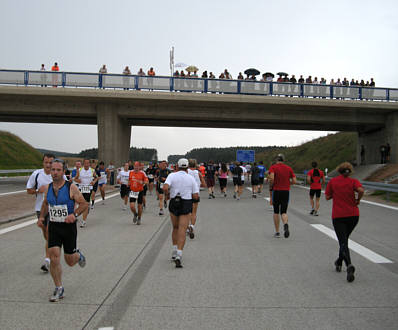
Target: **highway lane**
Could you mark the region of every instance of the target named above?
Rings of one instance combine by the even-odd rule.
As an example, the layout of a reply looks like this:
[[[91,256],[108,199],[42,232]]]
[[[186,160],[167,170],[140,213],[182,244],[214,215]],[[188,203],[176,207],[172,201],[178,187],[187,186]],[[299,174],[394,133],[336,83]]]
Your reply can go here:
[[[0,325],[1,329],[22,328],[51,328],[53,323],[58,328],[72,329],[110,327],[117,329],[318,329],[394,329],[398,321],[398,272],[397,211],[369,205],[362,204],[360,223],[352,237],[354,241],[391,260],[391,264],[377,264],[354,252],[352,258],[357,270],[356,281],[348,285],[344,272],[339,274],[334,271],[333,264],[338,252],[338,243],[310,225],[318,223],[332,229],[330,217],[331,203],[322,200],[320,217],[309,216],[308,190],[293,188],[289,210],[291,231],[290,239],[273,239],[272,214],[263,198],[252,199],[248,190],[240,201],[232,199],[229,185],[227,198],[207,199],[207,194],[202,192],[196,238],[188,243],[183,255],[184,269],[175,269],[170,260],[170,226],[168,216],[158,217],[154,197],[149,197],[142,227],[131,225],[131,215],[120,210],[120,199],[116,197],[108,200],[106,206],[98,205],[90,217],[88,227],[79,231],[79,244],[86,254],[88,263],[85,269],[64,267],[65,300],[57,304],[47,302],[53,286],[49,275],[40,274],[39,269],[42,258],[42,241],[40,231],[33,225],[0,235],[1,258],[0,283]]]
[[[26,184],[29,177],[11,177],[7,178],[3,177],[1,178],[0,179],[0,196],[13,193],[12,194],[21,192],[26,191]]]

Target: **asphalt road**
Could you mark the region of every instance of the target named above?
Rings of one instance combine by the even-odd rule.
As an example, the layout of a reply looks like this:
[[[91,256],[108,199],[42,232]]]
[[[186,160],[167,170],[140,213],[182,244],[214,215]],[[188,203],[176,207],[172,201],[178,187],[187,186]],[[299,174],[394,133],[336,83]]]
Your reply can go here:
[[[169,215],[157,216],[156,197],[149,196],[142,226],[133,226],[131,212],[121,210],[121,200],[117,197],[107,200],[105,205],[98,204],[89,217],[87,229],[79,229],[78,244],[87,257],[87,268],[68,268],[63,261],[65,297],[60,303],[47,302],[54,288],[50,275],[40,273],[43,251],[43,242],[40,230],[34,225],[3,233],[10,225],[0,226],[0,329],[96,329],[104,327],[121,329],[396,329],[398,322],[398,210],[362,203],[360,222],[351,239],[369,250],[359,249],[360,253],[352,252],[352,260],[357,269],[356,280],[352,283],[346,283],[345,272],[335,273],[333,264],[338,252],[337,242],[318,229],[331,228],[331,203],[322,199],[320,217],[309,216],[308,190],[297,187],[293,188],[288,212],[291,231],[291,238],[273,238],[272,214],[264,197],[252,199],[248,189],[240,201],[233,200],[230,185],[227,198],[207,199],[207,192],[202,192],[195,240],[188,240],[183,256],[184,269],[177,269],[170,260],[171,250]],[[375,259],[371,251],[381,258]]]
[[[3,194],[13,193],[15,192],[22,191],[22,190],[26,191],[26,184],[28,180],[29,177],[13,177],[7,178],[4,177],[0,178],[0,196]]]

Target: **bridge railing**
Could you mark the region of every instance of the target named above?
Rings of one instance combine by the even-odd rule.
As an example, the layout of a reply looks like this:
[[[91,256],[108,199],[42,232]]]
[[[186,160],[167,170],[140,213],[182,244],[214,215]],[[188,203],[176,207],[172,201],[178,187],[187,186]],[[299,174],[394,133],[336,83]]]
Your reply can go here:
[[[378,88],[355,86],[326,85],[268,82],[244,80],[236,80],[214,79],[171,77],[163,76],[148,76],[70,72],[33,71],[17,70],[0,70],[0,84],[39,86],[47,87],[52,86],[63,87],[106,88],[140,90],[156,90],[161,91],[214,93],[274,96],[314,97],[334,99],[374,100],[387,101],[398,101],[398,89],[390,88]]]

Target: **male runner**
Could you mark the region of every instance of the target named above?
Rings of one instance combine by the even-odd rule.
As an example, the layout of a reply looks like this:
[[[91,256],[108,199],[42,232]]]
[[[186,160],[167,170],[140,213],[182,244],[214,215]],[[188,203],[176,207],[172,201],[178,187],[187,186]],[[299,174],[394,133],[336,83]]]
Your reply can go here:
[[[75,162],[75,168],[73,169],[71,174],[72,182],[73,183],[78,187],[79,185],[75,180],[75,178],[77,174],[77,173],[80,169],[82,167],[81,160],[80,162],[79,160]]]
[[[39,218],[42,205],[44,198],[44,192],[48,184],[52,182],[51,171],[51,166],[52,162],[55,157],[53,154],[44,154],[43,159],[43,168],[39,170],[34,171],[29,178],[27,184],[26,188],[28,194],[36,195],[35,211],[38,218]],[[42,230],[43,236],[45,240],[45,256],[44,263],[41,267],[42,272],[49,272],[50,260],[48,248],[48,227],[47,227],[49,219],[48,214],[44,215],[45,220],[43,223]]]
[[[208,198],[210,199],[215,198],[214,191],[215,182],[215,178],[217,170],[212,160],[210,160],[206,167],[206,183],[208,190],[209,196]]]
[[[86,265],[86,260],[82,253],[76,247],[77,236],[76,219],[78,215],[88,208],[88,204],[76,186],[64,180],[65,165],[61,159],[54,159],[51,168],[51,174],[53,182],[45,186],[44,196],[45,195],[37,225],[44,229],[45,216],[49,213],[48,236],[48,245],[51,262],[50,267],[50,272],[56,287],[53,294],[49,300],[52,302],[56,302],[60,299],[64,298],[64,289],[62,283],[62,268],[60,263],[61,249],[63,245],[65,262],[71,267],[78,263],[82,267]],[[79,207],[75,210],[75,203],[79,203]]]
[[[94,184],[98,181],[98,177],[97,177],[94,169],[90,165],[90,159],[83,159],[83,167],[79,169],[75,178],[75,181],[79,183],[79,188],[85,200],[90,203],[91,190]],[[87,223],[87,219],[89,211],[89,207],[83,211],[83,219],[80,224],[80,228],[86,227]]]
[[[127,209],[127,205],[129,194],[129,175],[130,173],[129,166],[128,162],[126,162],[123,169],[119,172],[117,178],[117,182],[120,186],[120,194],[121,198],[124,202],[122,209],[125,210]]]
[[[191,216],[193,199],[198,200],[199,198],[199,188],[194,178],[187,173],[188,165],[188,160],[183,158],[178,161],[177,168],[178,171],[169,175],[163,188],[167,198],[171,198],[169,205],[170,217],[173,225],[172,238],[173,249],[172,254],[172,258],[175,262],[177,268],[182,268],[182,251],[185,244],[186,232]]]
[[[270,183],[273,187],[273,198],[272,198],[274,210],[274,216],[273,214],[275,229],[275,237],[279,238],[280,236],[279,230],[280,220],[280,213],[284,227],[284,237],[288,238],[290,234],[288,222],[287,210],[289,201],[290,184],[296,184],[296,177],[293,171],[290,166],[284,164],[285,159],[283,154],[279,154],[276,159],[276,164],[272,165],[269,171],[270,175]]]
[[[258,194],[261,194],[262,192],[264,181],[266,170],[265,166],[263,165],[263,161],[260,161],[258,166],[257,166],[259,170],[259,181],[258,190]]]
[[[91,209],[94,209],[95,198],[97,190],[98,190],[98,180],[94,182],[91,192]],[[91,161],[91,168],[94,170],[95,176],[99,178],[98,173],[97,175],[98,166],[95,160],[93,158]]]
[[[166,161],[161,161],[159,165],[159,169],[156,173],[157,183],[157,190],[159,194],[159,206],[160,210],[159,211],[159,215],[163,215],[164,214],[163,207],[167,207],[167,202],[165,198],[164,199],[164,194],[163,187],[166,180],[166,179],[171,172],[170,171],[167,167],[167,165]]]
[[[103,161],[102,160],[99,164],[99,168],[96,170],[96,174],[98,177],[98,184],[100,191],[100,192],[102,199],[102,205],[106,204],[105,203],[105,189],[107,181],[107,178],[109,174],[109,170],[107,169],[105,169],[105,165]],[[94,201],[95,199],[95,194],[94,196]]]
[[[144,185],[143,190],[143,200],[142,207],[143,205],[143,210],[145,210],[146,206],[146,196],[148,188],[148,180],[147,181]],[[140,171],[144,173],[147,178],[148,179],[148,177],[144,170],[144,168],[145,164],[141,162],[140,165]]]
[[[258,167],[256,161],[253,166],[252,168],[251,166],[251,176],[252,194],[252,198],[256,198],[258,196],[256,195],[258,191],[257,191],[259,184],[259,175],[260,171]]]
[[[152,194],[153,189],[154,185],[154,181],[156,172],[156,170],[152,164],[151,162],[145,172],[148,177],[149,183],[149,192],[151,196]]]
[[[140,225],[142,220],[142,215],[144,191],[144,186],[149,181],[146,175],[141,169],[141,165],[138,161],[134,163],[134,168],[129,174],[129,183],[130,191],[129,195],[130,199],[130,208],[134,215],[133,220],[134,224]],[[136,200],[138,204],[138,213],[135,207]]]
[[[198,191],[200,191],[200,189],[201,185],[205,187],[205,182],[202,175],[197,168],[197,163],[195,159],[189,159],[189,163],[188,174],[192,176],[194,179],[197,185]],[[193,239],[195,236],[194,230],[195,228],[197,217],[197,212],[200,200],[200,196],[198,194],[198,199],[192,199],[192,204],[193,202],[190,223],[188,227],[187,232],[188,233],[190,238]]]
[[[243,171],[242,167],[239,164],[239,162],[235,162],[234,166],[229,168],[233,179],[234,191],[233,199],[234,198],[240,201],[240,197],[243,191],[243,185],[242,181]]]
[[[324,173],[317,167],[318,163],[314,161],[313,163],[312,161],[312,167],[313,167],[307,174],[307,181],[310,185],[310,192],[309,194],[310,198],[310,202],[312,210],[311,210],[310,214],[316,216],[320,215],[318,213],[320,205],[320,199],[322,186],[323,186],[325,182]],[[314,203],[314,196],[316,196],[316,202],[314,206]]]

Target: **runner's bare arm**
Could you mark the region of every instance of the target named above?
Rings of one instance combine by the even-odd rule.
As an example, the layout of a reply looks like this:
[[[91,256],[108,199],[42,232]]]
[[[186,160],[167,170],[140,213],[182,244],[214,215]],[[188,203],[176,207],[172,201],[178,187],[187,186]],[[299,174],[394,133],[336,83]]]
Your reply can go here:
[[[296,184],[297,182],[297,180],[295,176],[292,178],[291,177],[291,182],[292,184]]]
[[[37,223],[38,227],[44,228],[44,224],[45,216],[48,212],[48,206],[47,197],[47,193],[49,185],[45,185],[40,188],[44,188],[44,198],[41,209],[38,221]]]
[[[79,215],[85,211],[88,207],[89,205],[84,198],[82,194],[79,190],[76,185],[72,184],[70,188],[70,197],[78,204],[78,208],[75,209],[74,214],[71,214],[66,217],[65,222],[68,223],[74,223],[76,220],[75,214]]]
[[[164,193],[165,199],[165,200],[169,200],[170,198],[169,190],[169,186],[168,184],[164,184],[163,188],[162,188]]]

